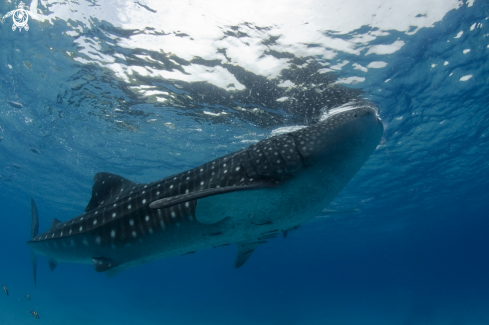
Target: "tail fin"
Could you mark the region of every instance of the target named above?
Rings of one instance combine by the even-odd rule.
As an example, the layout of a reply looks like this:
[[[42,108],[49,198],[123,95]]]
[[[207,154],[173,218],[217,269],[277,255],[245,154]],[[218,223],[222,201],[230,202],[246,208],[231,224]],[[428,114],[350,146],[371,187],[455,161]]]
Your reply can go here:
[[[39,221],[37,207],[34,200],[31,197],[31,213],[32,217],[31,224],[31,239],[37,236],[39,228]],[[36,287],[36,264],[37,266],[36,259],[37,261],[36,255],[33,251],[32,254],[32,265],[33,269],[34,283]]]

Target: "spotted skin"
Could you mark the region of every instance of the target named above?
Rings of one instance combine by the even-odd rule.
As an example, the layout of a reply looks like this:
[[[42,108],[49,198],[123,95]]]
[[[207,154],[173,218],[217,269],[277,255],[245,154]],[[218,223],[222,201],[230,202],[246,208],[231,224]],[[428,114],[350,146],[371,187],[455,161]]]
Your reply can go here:
[[[83,214],[65,222],[53,221],[51,229],[39,235],[33,230],[33,237],[28,243],[35,254],[45,255],[53,269],[59,262],[89,263],[94,265],[96,271],[111,275],[133,266],[168,256],[191,253],[204,249],[237,243],[239,248],[235,266],[240,267],[258,245],[284,231],[295,229],[311,218],[328,204],[355,174],[379,143],[383,130],[382,124],[374,108],[369,105],[353,103],[336,111],[329,112],[325,118],[316,125],[263,140],[244,149],[211,161],[193,169],[147,184],[138,184],[117,175],[103,172],[95,175],[92,197]]]

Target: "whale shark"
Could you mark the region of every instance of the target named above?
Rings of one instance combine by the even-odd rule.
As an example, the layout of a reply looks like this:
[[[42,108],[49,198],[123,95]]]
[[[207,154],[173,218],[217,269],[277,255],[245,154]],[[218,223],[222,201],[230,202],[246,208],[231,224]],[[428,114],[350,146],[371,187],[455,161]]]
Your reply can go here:
[[[31,199],[32,211],[31,240],[27,242],[31,249],[35,282],[36,256],[45,255],[52,271],[60,262],[93,264],[95,270],[112,276],[131,267],[169,256],[189,254],[200,250],[234,244],[239,248],[234,267],[241,267],[257,247],[281,233],[286,236],[287,232],[298,228],[325,208],[354,176],[378,145],[383,133],[383,125],[376,108],[373,104],[361,101],[326,110],[317,124],[286,131],[194,168],[150,183],[137,183],[115,174],[104,172],[95,174],[91,198],[83,214],[64,222],[54,219],[48,231],[38,235],[39,219],[35,202]]]

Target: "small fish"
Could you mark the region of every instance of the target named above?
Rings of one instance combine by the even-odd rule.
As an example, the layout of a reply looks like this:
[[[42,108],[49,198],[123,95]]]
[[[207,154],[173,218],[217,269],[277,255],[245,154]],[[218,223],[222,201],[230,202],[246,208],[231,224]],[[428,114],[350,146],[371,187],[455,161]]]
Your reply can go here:
[[[20,169],[22,167],[18,164],[14,163],[11,165],[17,169]]]
[[[34,152],[32,153],[40,154],[41,153],[40,150],[34,147],[33,147],[29,149],[31,150],[30,151]]]
[[[37,312],[32,310],[28,311],[32,314],[32,316],[36,318],[37,319],[39,319],[40,318]]]
[[[9,293],[7,288],[3,283],[3,288],[7,296],[9,295]]]
[[[3,139],[3,137],[0,137],[0,143]]]
[[[16,108],[23,108],[24,106],[19,102],[7,100],[7,103]]]
[[[30,301],[30,296],[27,294],[25,294],[26,299]]]

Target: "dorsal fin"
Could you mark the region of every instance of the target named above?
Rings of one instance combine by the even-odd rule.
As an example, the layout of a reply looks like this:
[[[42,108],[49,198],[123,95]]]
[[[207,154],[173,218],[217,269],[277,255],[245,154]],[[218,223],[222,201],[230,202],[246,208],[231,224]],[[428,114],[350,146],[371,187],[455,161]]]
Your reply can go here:
[[[92,190],[92,196],[85,210],[87,212],[101,205],[109,203],[115,201],[119,197],[123,195],[131,190],[135,187],[139,187],[139,184],[136,183],[114,174],[103,172],[97,173],[94,177],[94,184]]]
[[[55,217],[52,221],[51,225],[50,230],[55,228],[60,224],[62,223],[56,218]]]

